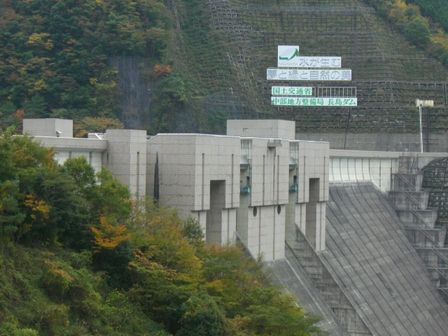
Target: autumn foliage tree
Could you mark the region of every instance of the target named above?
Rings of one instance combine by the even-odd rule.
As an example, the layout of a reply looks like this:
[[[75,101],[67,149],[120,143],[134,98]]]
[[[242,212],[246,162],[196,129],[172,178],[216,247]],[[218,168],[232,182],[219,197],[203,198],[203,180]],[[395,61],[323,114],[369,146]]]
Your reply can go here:
[[[91,227],[107,225],[106,219],[99,215],[107,213],[111,220],[124,220],[129,216],[131,207],[129,191],[112,177],[110,173],[102,171],[97,176],[84,157],[69,159],[61,167],[54,162],[52,150],[42,147],[26,136],[18,137],[12,136],[12,132],[6,131],[0,138],[0,217],[1,233],[3,238],[27,242],[63,243],[73,248],[85,248],[92,245],[92,234]]]
[[[95,248],[101,250],[101,249],[110,250],[117,248],[120,244],[124,242],[129,240],[129,235],[127,232],[127,227],[123,224],[112,224],[110,220],[105,216],[100,216],[99,226],[91,228],[94,238]]]
[[[316,319],[307,315],[289,295],[284,294],[277,288],[269,284],[259,264],[249,257],[238,247],[206,246],[198,243],[200,228],[193,220],[181,221],[174,210],[161,208],[149,203],[144,210],[134,215],[131,224],[133,234],[131,242],[135,250],[135,258],[129,263],[132,285],[129,291],[131,296],[151,318],[164,324],[171,333],[180,336],[198,335],[211,336],[237,335],[242,336],[260,335],[265,336],[277,335],[306,336],[315,334],[319,331],[315,326]]]
[[[448,36],[447,29],[448,25],[442,18],[448,17],[448,11],[445,7],[440,5],[443,0],[364,0],[377,9],[379,13],[385,17],[403,33],[410,42],[424,49],[430,54],[440,60],[444,65],[448,65]]]
[[[0,137],[0,236],[1,240],[0,263],[0,334],[23,335],[27,329],[30,335],[154,335],[153,330],[158,330],[156,335],[197,336],[273,336],[310,336],[316,334],[315,319],[307,315],[291,297],[268,283],[259,263],[250,258],[238,247],[206,246],[202,240],[203,232],[194,219],[182,220],[174,210],[157,206],[151,201],[133,206],[128,189],[105,170],[96,174],[84,158],[73,158],[60,165],[53,160],[53,152],[41,146],[28,137],[15,137],[8,131]],[[27,270],[12,276],[10,271],[16,269],[15,261]],[[5,257],[6,252],[12,253],[21,250],[17,258]],[[32,261],[21,261],[27,250]],[[35,278],[29,283],[30,272]]]
[[[28,1],[2,1],[0,7],[0,117],[3,124],[14,122],[13,115],[18,110],[23,111],[26,117],[62,117],[76,119],[86,117],[117,118],[119,111],[119,93],[117,72],[109,63],[109,57],[130,55],[147,57],[155,62],[160,62],[166,44],[170,18],[163,0],[85,0],[81,1],[39,0]]]
[[[131,261],[133,257],[129,243],[130,235],[125,224],[118,224],[113,218],[109,218],[102,214],[99,219],[99,223],[91,228],[93,235],[93,261],[96,269],[106,272],[109,279],[109,283],[115,287],[122,288],[127,288],[129,285],[129,278],[128,265]]]

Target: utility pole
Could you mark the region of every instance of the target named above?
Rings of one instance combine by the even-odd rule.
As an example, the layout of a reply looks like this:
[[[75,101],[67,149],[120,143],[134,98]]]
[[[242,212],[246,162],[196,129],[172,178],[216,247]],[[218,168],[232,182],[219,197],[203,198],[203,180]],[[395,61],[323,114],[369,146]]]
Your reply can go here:
[[[424,100],[416,99],[416,106],[418,107],[419,115],[419,128],[420,148],[420,152],[422,153],[424,152],[423,139],[423,134],[422,115],[422,108],[425,107],[434,107],[434,101],[432,100]]]

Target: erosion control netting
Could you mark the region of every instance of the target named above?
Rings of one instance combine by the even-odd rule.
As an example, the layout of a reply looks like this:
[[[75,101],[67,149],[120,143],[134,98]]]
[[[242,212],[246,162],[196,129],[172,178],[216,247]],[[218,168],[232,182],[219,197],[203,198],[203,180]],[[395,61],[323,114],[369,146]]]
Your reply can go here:
[[[448,115],[446,81],[448,71],[439,63],[408,43],[399,33],[395,31],[368,6],[361,1],[351,0],[336,1],[276,0],[257,1],[253,0],[173,0],[181,36],[179,44],[183,54],[183,64],[187,72],[196,78],[204,97],[225,97],[224,101],[217,101],[212,98],[204,99],[207,110],[219,110],[225,116],[279,118],[293,119],[297,121],[297,130],[306,132],[345,131],[349,122],[351,132],[413,132],[417,130],[415,98],[434,99],[437,108],[432,109],[425,121],[425,127],[436,133],[446,128],[445,120]],[[277,46],[283,44],[300,45],[302,56],[343,56],[343,67],[353,69],[353,82],[342,85],[358,87],[359,108],[334,108],[272,107],[270,103],[270,86],[275,83],[266,81],[266,67],[276,67]],[[315,86],[341,86],[341,83],[311,83]]]
[[[438,214],[437,225],[448,225],[448,158],[444,158],[442,159],[436,160],[427,165],[423,170],[423,188],[429,192],[429,207],[438,208]]]

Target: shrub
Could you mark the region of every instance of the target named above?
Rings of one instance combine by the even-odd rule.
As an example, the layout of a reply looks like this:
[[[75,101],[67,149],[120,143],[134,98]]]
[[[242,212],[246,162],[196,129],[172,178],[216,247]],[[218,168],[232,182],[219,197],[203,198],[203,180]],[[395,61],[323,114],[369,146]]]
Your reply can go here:
[[[175,336],[223,336],[229,333],[228,329],[226,325],[225,316],[213,299],[205,293],[200,293],[190,297],[183,305],[182,308],[184,311],[182,318],[180,322],[181,326]]]
[[[41,284],[43,288],[50,297],[55,300],[61,302],[68,292],[75,279],[62,265],[50,260],[46,260],[44,263],[45,268],[42,275],[41,280]]]
[[[7,336],[39,336],[39,334],[36,330],[29,328],[20,328],[15,320],[12,322],[6,322],[1,324],[0,327],[0,335]]]
[[[420,17],[414,17],[411,21],[407,22],[404,27],[404,32],[407,38],[414,43],[419,46],[423,47],[427,46],[430,41],[431,34],[428,22],[424,19]]]

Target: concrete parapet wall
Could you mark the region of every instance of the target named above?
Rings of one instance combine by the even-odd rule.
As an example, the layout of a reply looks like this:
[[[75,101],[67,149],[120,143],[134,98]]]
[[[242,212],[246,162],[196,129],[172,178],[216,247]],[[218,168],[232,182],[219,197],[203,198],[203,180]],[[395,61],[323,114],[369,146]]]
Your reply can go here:
[[[103,158],[107,149],[107,141],[96,139],[74,138],[63,138],[44,136],[37,136],[33,138],[44,146],[53,148],[55,155],[54,157],[57,162],[62,165],[67,159],[83,156],[90,165],[94,168],[95,172],[101,171],[103,164]]]
[[[406,156],[415,159],[416,168],[421,169],[435,159],[446,157],[448,153],[417,153],[395,152],[367,151],[345,150],[336,150],[332,149],[330,152],[330,182],[373,182],[382,192],[388,192],[391,190],[392,174],[398,173],[400,169],[400,158]]]
[[[107,141],[102,140],[98,139],[78,138],[61,138],[45,136],[35,136],[34,139],[42,144],[43,146],[52,148],[56,151],[62,152],[63,151],[69,152],[70,151],[91,151],[102,152],[107,150]]]
[[[233,136],[250,137],[275,138],[290,140],[295,140],[295,121],[279,120],[227,120],[227,135]]]
[[[300,132],[295,135],[297,139],[320,141],[328,141],[332,149],[362,150],[375,151],[389,151],[412,152],[420,152],[419,133],[348,133],[347,135],[344,133],[310,133]],[[448,135],[447,132],[439,134],[431,134],[429,139],[424,139],[426,152],[441,152],[448,151]]]

